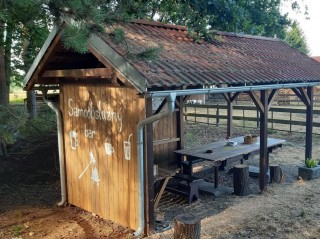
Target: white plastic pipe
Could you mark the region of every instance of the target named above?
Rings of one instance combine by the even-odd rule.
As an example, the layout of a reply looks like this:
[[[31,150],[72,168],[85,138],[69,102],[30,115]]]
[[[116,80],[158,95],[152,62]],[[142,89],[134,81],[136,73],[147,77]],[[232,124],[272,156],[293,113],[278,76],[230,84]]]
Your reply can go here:
[[[144,159],[144,136],[143,138],[144,132],[144,126],[166,117],[170,115],[174,111],[175,107],[175,103],[176,95],[175,93],[171,93],[166,97],[168,106],[166,110],[150,117],[143,120],[138,123],[137,128],[137,139],[138,161],[138,222],[139,224],[137,229],[134,234],[135,238],[136,237],[140,236],[144,229],[145,220],[144,215]]]
[[[62,115],[60,109],[54,105],[54,103],[50,101],[46,98],[46,93],[43,92],[43,97],[44,101],[56,114],[57,120],[58,148],[59,162],[60,170],[60,174],[61,194],[61,201],[56,204],[59,206],[63,206],[66,202],[67,201],[66,194],[67,196],[66,189],[66,181],[65,164],[65,160],[63,151],[64,147],[63,142],[63,132]]]

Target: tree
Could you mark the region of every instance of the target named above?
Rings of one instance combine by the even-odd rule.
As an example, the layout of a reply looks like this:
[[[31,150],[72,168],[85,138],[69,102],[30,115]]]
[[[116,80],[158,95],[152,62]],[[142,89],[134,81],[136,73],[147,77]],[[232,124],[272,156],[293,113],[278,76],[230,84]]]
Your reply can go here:
[[[288,44],[294,48],[298,49],[301,52],[305,54],[309,54],[310,52],[310,51],[307,44],[306,39],[303,32],[299,26],[300,25],[296,22],[294,22],[287,32],[285,40]]]
[[[9,95],[10,79],[12,75],[18,72],[17,70],[24,70],[29,68],[28,61],[26,58],[30,58],[29,62],[31,62],[35,56],[36,52],[43,43],[48,31],[48,25],[46,21],[42,24],[44,19],[48,19],[48,17],[45,13],[45,9],[43,7],[43,1],[39,0],[35,0],[31,1],[27,0],[0,0],[0,34],[1,38],[0,43],[0,83],[1,87],[0,92],[0,105],[8,105],[9,101]],[[38,44],[36,48],[34,43],[32,49],[28,54],[23,54],[28,57],[22,58],[23,47],[27,41],[27,38]],[[36,40],[31,30],[39,27],[47,29],[47,30],[43,35],[41,41]],[[16,75],[19,79],[19,74]],[[14,59],[19,59],[18,61]]]
[[[302,11],[303,1],[287,0],[199,0],[164,0],[160,1],[154,0],[152,1],[142,1],[145,3],[142,6],[130,9],[138,13],[136,17],[146,18],[152,20],[156,19],[162,22],[188,26],[191,31],[199,35],[199,37],[205,37],[210,30],[215,30],[232,32],[271,37],[277,37],[284,40],[286,36],[286,29],[292,25],[287,13],[282,13],[281,8],[282,4],[287,3],[291,5],[291,10],[308,16],[308,9],[306,5],[304,11]]]
[[[5,67],[5,19],[6,17],[4,13],[0,12],[0,104],[7,106],[9,102],[9,96],[7,88],[6,68]],[[5,5],[5,4],[4,0],[0,0],[0,9],[4,9]]]
[[[47,36],[50,17],[41,0],[0,0],[0,105],[7,106],[9,102],[9,94],[10,80],[11,78],[20,79],[20,84],[22,78],[21,71],[27,71],[33,60],[44,41]]]

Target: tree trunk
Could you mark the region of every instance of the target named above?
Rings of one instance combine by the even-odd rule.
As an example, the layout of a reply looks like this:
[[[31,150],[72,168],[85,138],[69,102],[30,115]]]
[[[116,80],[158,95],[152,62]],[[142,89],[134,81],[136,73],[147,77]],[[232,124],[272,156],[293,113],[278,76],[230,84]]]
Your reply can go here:
[[[269,165],[270,169],[270,182],[273,183],[280,183],[282,179],[282,171],[279,165],[277,164],[271,164]]]
[[[243,164],[239,164],[239,165],[234,166],[234,193],[239,196],[244,196],[249,194],[249,168],[248,166]]]
[[[192,214],[188,213],[177,216],[174,220],[174,239],[200,239],[201,227],[200,219],[196,216]]]
[[[7,106],[8,106],[9,102],[8,98],[9,100],[7,89],[6,78],[5,59],[5,55],[4,40],[3,42],[4,36],[4,23],[2,22],[0,22],[0,105]]]
[[[27,110],[29,114],[29,118],[33,118],[37,115],[36,106],[36,98],[35,91],[28,91],[27,94]]]
[[[4,48],[4,58],[5,76],[5,85],[6,83],[5,95],[6,99],[5,100],[9,105],[9,100],[10,84],[11,80],[10,79],[11,75],[11,71],[12,53],[12,46],[13,42],[12,38],[13,32],[13,27],[7,25],[6,30],[6,34]]]

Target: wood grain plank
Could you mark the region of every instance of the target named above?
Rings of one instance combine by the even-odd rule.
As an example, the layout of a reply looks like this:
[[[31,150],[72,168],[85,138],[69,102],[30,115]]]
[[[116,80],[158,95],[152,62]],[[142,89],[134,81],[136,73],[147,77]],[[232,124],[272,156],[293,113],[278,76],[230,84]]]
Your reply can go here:
[[[129,198],[129,217],[130,221],[129,223],[131,227],[135,226],[137,221],[135,211],[138,207],[136,203],[135,205],[136,200],[136,196],[138,193],[135,181],[135,176],[138,170],[135,166],[134,158],[133,160],[128,161],[129,165],[129,172],[128,170],[129,178],[129,191],[130,189]],[[135,107],[138,103],[133,94],[133,93],[132,89],[128,88],[128,102],[129,100],[128,109],[128,113],[127,130],[127,134],[135,133],[132,126],[135,124],[134,115]],[[136,154],[134,154],[134,150],[132,150],[131,153],[136,157]]]
[[[119,155],[122,162],[123,176],[123,208],[122,206],[123,212],[122,211],[124,217],[123,220],[128,226],[130,223],[130,219],[129,215],[130,211],[130,201],[129,203],[130,197],[129,198],[130,193],[129,182],[130,182],[129,173],[129,160],[125,160],[125,158],[123,146],[123,140],[124,142],[126,136],[129,135],[129,131],[128,127],[124,127],[122,130],[121,135],[120,147],[121,151]],[[122,107],[122,119],[126,122],[128,121],[130,113],[129,112],[131,102],[130,100],[129,91],[127,88],[123,88],[122,90],[121,88],[122,101],[121,99]]]
[[[119,167],[119,160],[118,151],[117,149],[115,153],[115,157],[113,157],[113,172],[112,170],[113,178],[113,186],[114,184],[113,192],[114,198],[113,202],[114,208],[113,207],[114,213],[114,219],[116,222],[120,222],[120,205],[121,207],[119,189],[120,185],[118,180],[120,176]],[[112,87],[111,90],[111,108],[113,112],[116,112],[117,106],[117,101],[116,88]],[[116,149],[118,148],[117,133],[118,129],[117,128],[117,124],[113,122],[112,126],[112,130],[113,144]]]
[[[93,68],[89,69],[78,69],[58,70],[48,70],[43,73],[42,77],[49,78],[49,77],[60,78],[87,78],[91,77],[98,78],[111,78],[112,74],[111,70],[107,68]]]

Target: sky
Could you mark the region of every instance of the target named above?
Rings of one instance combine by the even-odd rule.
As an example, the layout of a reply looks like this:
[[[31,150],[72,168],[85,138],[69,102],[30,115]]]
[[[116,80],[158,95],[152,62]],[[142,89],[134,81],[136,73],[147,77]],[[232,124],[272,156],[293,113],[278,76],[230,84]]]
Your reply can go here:
[[[284,6],[284,11],[289,12],[289,17],[298,21],[300,27],[303,31],[307,41],[310,51],[310,56],[320,56],[320,0],[299,0],[301,1],[308,6],[309,18],[311,19],[307,20],[306,20],[304,15],[301,13],[299,14],[292,12],[288,6]],[[304,8],[302,8],[303,12]]]

